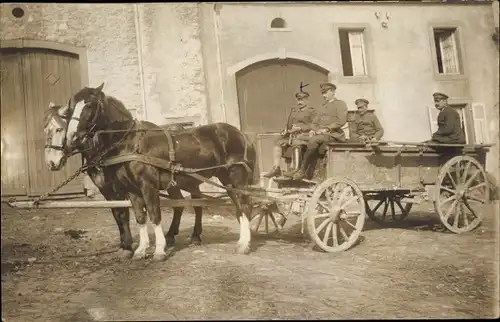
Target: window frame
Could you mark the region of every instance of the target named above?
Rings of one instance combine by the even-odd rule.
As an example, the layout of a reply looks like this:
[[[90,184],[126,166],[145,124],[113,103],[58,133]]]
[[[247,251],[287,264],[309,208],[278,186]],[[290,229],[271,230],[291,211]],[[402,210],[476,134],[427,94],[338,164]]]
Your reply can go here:
[[[452,21],[448,22],[433,22],[429,24],[430,56],[432,61],[433,71],[433,76],[435,80],[462,80],[468,78],[468,68],[466,52],[464,44],[464,28],[462,23],[457,21]],[[451,74],[439,73],[439,69],[437,59],[436,44],[434,35],[434,31],[441,29],[454,29],[454,36],[455,48],[459,66],[459,74]]]
[[[344,76],[343,71],[343,66],[340,67],[338,71],[338,83],[342,84],[363,83],[373,83],[375,77],[374,68],[374,61],[373,52],[374,54],[373,42],[370,25],[366,23],[342,23],[340,24],[334,24],[333,27],[334,35],[333,40],[336,45],[334,54],[335,60],[342,63],[342,59],[340,37],[340,31],[361,31],[363,36],[364,62],[366,73],[366,75],[350,76]]]

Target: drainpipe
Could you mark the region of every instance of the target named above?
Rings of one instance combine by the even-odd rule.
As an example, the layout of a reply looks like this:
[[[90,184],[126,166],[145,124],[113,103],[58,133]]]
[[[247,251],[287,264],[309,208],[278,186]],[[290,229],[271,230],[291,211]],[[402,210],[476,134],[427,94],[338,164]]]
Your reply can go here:
[[[213,9],[213,24],[215,36],[216,43],[217,57],[217,61],[218,73],[220,84],[221,109],[222,111],[222,123],[227,121],[225,98],[224,93],[224,85],[222,73],[221,52],[220,48],[219,29],[219,18],[217,12],[217,8],[218,4],[214,2]]]
[[[139,4],[134,4],[135,27],[136,33],[136,40],[138,59],[140,81],[141,91],[142,107],[143,105],[142,113],[143,119],[147,121],[147,108],[146,104],[145,91],[144,72],[142,58],[142,35],[140,31],[140,17]]]

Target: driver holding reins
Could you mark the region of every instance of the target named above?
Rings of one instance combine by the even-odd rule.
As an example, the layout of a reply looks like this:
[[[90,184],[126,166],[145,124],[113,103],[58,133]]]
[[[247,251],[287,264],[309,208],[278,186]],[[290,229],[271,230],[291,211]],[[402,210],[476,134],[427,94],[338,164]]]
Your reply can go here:
[[[276,176],[280,176],[282,173],[280,166],[280,161],[282,157],[286,158],[288,163],[290,162],[292,154],[292,138],[300,138],[302,136],[306,136],[311,129],[313,120],[316,114],[315,109],[309,105],[308,101],[309,93],[302,91],[295,94],[297,103],[297,107],[293,108],[287,122],[286,129],[281,132],[281,137],[276,142],[273,151],[273,168],[263,177],[270,178]]]

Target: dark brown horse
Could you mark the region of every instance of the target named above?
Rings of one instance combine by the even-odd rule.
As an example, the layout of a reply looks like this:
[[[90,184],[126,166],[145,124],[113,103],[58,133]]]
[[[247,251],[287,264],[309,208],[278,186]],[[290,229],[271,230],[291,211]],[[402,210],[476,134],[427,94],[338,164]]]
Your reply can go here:
[[[249,224],[251,213],[251,207],[248,195],[240,192],[253,182],[253,172],[256,165],[256,155],[254,146],[242,132],[233,126],[226,123],[215,123],[178,132],[169,141],[168,136],[161,128],[150,122],[134,120],[131,114],[120,101],[102,93],[103,84],[97,88],[84,88],[70,99],[69,110],[71,117],[66,134],[66,141],[69,151],[76,148],[83,152],[84,157],[91,162],[97,158],[103,160],[125,154],[136,153],[167,161],[175,158],[176,164],[188,169],[201,169],[196,173],[206,178],[216,177],[225,186],[242,190],[228,189],[228,194],[236,206],[236,216],[240,224],[240,236],[237,249],[238,253],[248,253],[251,237]],[[144,258],[146,249],[149,245],[146,222],[146,211],[155,228],[156,246],[154,258],[160,260],[164,258],[166,242],[161,225],[161,216],[158,190],[166,190],[171,198],[178,199],[183,198],[181,190],[189,192],[193,198],[199,198],[201,194],[199,187],[201,181],[181,171],[173,174],[171,170],[138,161],[125,161],[101,168],[98,166],[90,168],[88,172],[97,186],[105,192],[104,197],[112,199],[130,199],[140,229],[140,241],[133,258]],[[168,242],[172,245],[178,232],[183,208],[177,207],[167,235]],[[121,209],[120,222],[123,248],[130,249],[131,242],[130,231],[125,223],[129,213]],[[199,243],[202,230],[202,207],[195,207],[195,225],[192,237],[192,242]],[[169,153],[171,145],[176,154]],[[96,135],[100,131],[109,131]]]

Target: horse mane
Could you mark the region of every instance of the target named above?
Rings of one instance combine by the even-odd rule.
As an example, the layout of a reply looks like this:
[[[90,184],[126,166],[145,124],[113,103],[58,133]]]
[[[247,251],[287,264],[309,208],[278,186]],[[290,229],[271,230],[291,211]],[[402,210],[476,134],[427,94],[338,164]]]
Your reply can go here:
[[[58,105],[54,105],[50,107],[45,111],[43,120],[44,122],[44,130],[49,125],[53,117],[53,116],[58,114],[58,110],[62,107]]]
[[[132,120],[133,116],[132,114],[125,106],[121,101],[116,98],[112,96],[105,96],[104,101],[104,107],[107,111],[106,112],[111,121],[115,121],[116,122]]]

